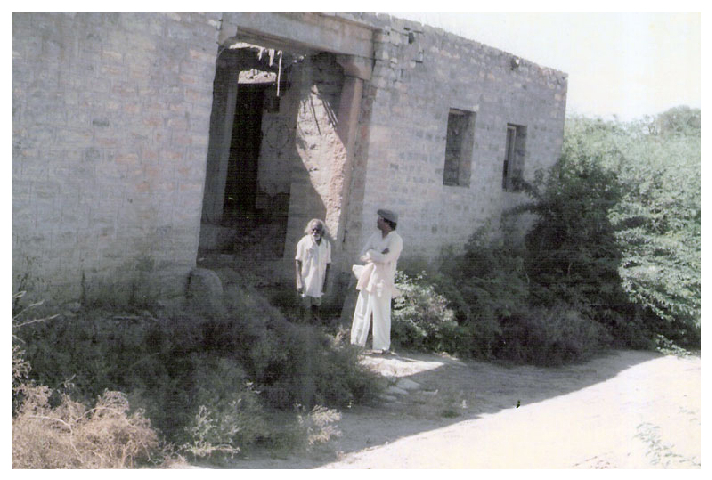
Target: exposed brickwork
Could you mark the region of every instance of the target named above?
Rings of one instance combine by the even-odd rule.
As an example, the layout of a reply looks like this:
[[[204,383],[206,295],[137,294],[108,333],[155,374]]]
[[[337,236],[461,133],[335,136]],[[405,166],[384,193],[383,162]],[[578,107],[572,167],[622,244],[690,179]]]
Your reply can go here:
[[[375,61],[371,82],[364,99],[354,178],[349,226],[349,247],[353,253],[375,227],[375,211],[380,207],[392,208],[400,214],[400,230],[406,245],[404,256],[435,259],[443,246],[462,246],[477,227],[490,220],[497,226],[502,211],[522,200],[522,194],[503,192],[501,186],[507,124],[527,126],[524,177],[531,180],[534,170],[552,165],[558,157],[562,145],[567,81],[565,73],[544,68],[496,49],[416,22],[397,20],[384,15],[354,14],[350,16],[381,28],[374,37]],[[476,119],[469,187],[442,185],[448,113],[451,108],[475,112]]]
[[[13,289],[22,287],[20,280],[25,275],[31,287],[52,286],[44,295],[76,298],[83,294],[83,285],[110,289],[116,296],[166,295],[183,289],[182,282],[195,263],[205,169],[219,14],[80,14],[14,13],[13,26]]]
[[[217,68],[218,47],[239,56],[246,68],[256,68],[249,54],[228,49],[239,42],[253,42],[301,58],[290,72],[290,85],[275,110],[263,112],[261,156],[258,160],[257,208],[273,217],[289,213],[281,274],[291,277],[294,246],[309,218],[323,216],[339,235],[334,260],[342,281],[364,240],[375,228],[375,211],[382,206],[400,213],[399,231],[405,240],[404,260],[436,259],[443,247],[462,246],[477,227],[489,221],[498,226],[503,211],[523,200],[523,194],[502,190],[502,171],[508,125],[522,126],[525,132],[523,178],[555,163],[562,146],[567,76],[490,47],[437,29],[379,14],[235,13],[218,14],[86,14],[36,13],[13,15],[13,290],[28,285],[64,298],[110,294],[123,298],[179,294],[197,259],[203,212],[204,237],[220,225],[231,128],[239,67]],[[443,183],[448,116],[451,110],[464,111],[474,123],[474,144],[461,145],[463,181]]]

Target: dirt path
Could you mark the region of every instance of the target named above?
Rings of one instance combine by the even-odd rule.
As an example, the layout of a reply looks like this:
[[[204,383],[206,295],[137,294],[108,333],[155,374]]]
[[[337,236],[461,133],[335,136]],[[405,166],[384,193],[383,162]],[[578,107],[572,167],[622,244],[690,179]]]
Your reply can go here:
[[[390,388],[378,404],[345,410],[339,425],[342,435],[325,446],[307,454],[278,458],[249,458],[235,462],[234,468],[663,468],[699,468],[701,460],[701,358],[662,356],[648,352],[616,351],[579,365],[548,369],[525,366],[508,367],[480,362],[465,362],[437,355],[409,354],[364,357],[364,362],[389,378]]]

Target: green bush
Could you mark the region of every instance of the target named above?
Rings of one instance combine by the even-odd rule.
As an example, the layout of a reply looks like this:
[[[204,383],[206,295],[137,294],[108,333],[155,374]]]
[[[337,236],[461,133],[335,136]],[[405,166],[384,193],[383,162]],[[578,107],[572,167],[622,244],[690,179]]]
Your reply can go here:
[[[526,236],[526,271],[531,283],[532,303],[551,306],[564,303],[597,321],[611,321],[614,316],[624,313],[618,308],[628,303],[622,288],[619,272],[622,256],[614,235],[615,230],[609,218],[609,212],[623,197],[616,173],[601,164],[601,156],[618,157],[620,152],[606,143],[597,154],[587,154],[588,143],[567,137],[562,157],[545,178],[541,177],[527,188],[533,200],[523,208],[536,215],[535,223]]]
[[[459,326],[455,318],[455,312],[450,308],[448,299],[438,292],[432,280],[423,271],[412,278],[404,272],[398,271],[396,275],[396,286],[401,292],[401,296],[395,297],[392,315],[392,335],[395,343],[402,347],[425,351],[451,351],[457,348],[457,342],[453,343],[453,338],[457,336]]]
[[[493,350],[499,342],[500,331],[500,318],[508,316],[510,312],[524,307],[518,280],[518,271],[508,271],[504,268],[497,268],[497,260],[492,261],[491,255],[497,255],[495,248],[477,248],[469,254],[452,258],[452,263],[446,263],[440,272],[411,274],[397,271],[396,286],[403,294],[394,301],[392,324],[394,342],[403,347],[426,351],[444,352],[483,359],[493,358]],[[502,267],[506,264],[503,258]]]
[[[193,355],[193,382],[195,386],[193,393],[193,404],[198,406],[193,421],[184,427],[191,437],[184,449],[197,456],[205,456],[217,451],[233,454],[239,451],[241,445],[252,445],[263,435],[267,428],[264,410],[259,394],[235,360],[222,357],[215,357],[204,353]]]
[[[501,342],[496,350],[497,357],[519,363],[526,363],[542,366],[554,366],[586,360],[602,349],[611,345],[612,338],[605,327],[565,305],[559,305],[552,307],[536,307],[523,314],[510,317],[502,322]]]
[[[333,337],[312,326],[292,323],[255,290],[243,285],[227,292],[229,314],[220,318],[204,318],[188,310],[163,318],[156,318],[147,312],[98,310],[81,310],[75,314],[65,314],[51,321],[29,324],[21,334],[28,361],[35,367],[32,372],[34,380],[86,401],[96,398],[105,389],[126,392],[132,407],[141,409],[168,442],[184,447],[191,454],[232,453],[252,445],[273,443],[281,428],[269,425],[271,408],[292,411],[294,405],[340,407],[366,401],[376,395],[381,387],[380,377],[357,362],[357,351],[345,342],[342,334]],[[298,422],[298,415],[291,415],[292,422]]]
[[[611,122],[582,118],[567,120],[564,155],[571,166],[595,162],[597,168],[616,180],[617,199],[603,214],[612,235],[604,242],[608,251],[615,249],[615,255],[609,255],[616,263],[622,300],[617,297],[611,302],[625,305],[625,318],[614,323],[615,335],[632,339],[637,344],[650,344],[660,334],[681,345],[699,347],[701,324],[701,166],[700,111],[679,106],[655,117],[627,123]]]
[[[462,255],[449,255],[438,273],[400,276],[398,285],[405,295],[394,303],[394,337],[404,346],[427,350],[448,351],[483,358],[493,357],[540,364],[554,364],[586,358],[599,347],[609,345],[670,350],[671,346],[699,348],[701,340],[701,260],[700,111],[678,107],[653,118],[629,123],[581,118],[568,118],[561,159],[545,174],[539,171],[524,187],[531,200],[506,215],[533,214],[535,220],[522,245],[501,239],[513,238],[505,232],[495,235],[483,228],[473,234]]]

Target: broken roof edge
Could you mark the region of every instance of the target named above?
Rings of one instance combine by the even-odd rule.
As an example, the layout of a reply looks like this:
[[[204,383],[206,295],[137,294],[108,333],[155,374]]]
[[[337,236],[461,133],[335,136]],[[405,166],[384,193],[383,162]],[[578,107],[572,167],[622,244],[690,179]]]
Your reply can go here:
[[[568,74],[560,70],[542,65],[521,56],[471,38],[463,36],[439,27],[434,27],[416,20],[403,19],[387,13],[377,12],[258,12],[251,13],[238,12],[225,12],[223,16],[223,35],[219,43],[224,44],[229,41],[252,43],[296,54],[307,54],[311,51],[326,51],[334,53],[352,54],[366,58],[373,58],[372,41],[367,31],[372,33],[394,31],[403,35],[413,34],[438,37],[453,40],[457,43],[465,42],[480,46],[492,55],[501,55],[505,61],[517,60],[518,65],[539,70],[542,75],[568,81]],[[354,31],[362,30],[359,41],[360,47],[353,48],[354,38],[345,41],[342,37],[339,42],[332,44],[320,44],[321,36],[317,39],[289,37],[283,35],[289,24],[306,20],[309,23],[309,16],[322,18],[352,26]],[[272,28],[262,28],[273,22]],[[333,31],[333,24],[325,31]],[[274,21],[266,21],[269,16]],[[372,44],[368,48],[365,43]],[[244,22],[240,17],[246,17]]]
[[[568,79],[569,74],[561,70],[543,65],[511,52],[482,42],[470,37],[463,36],[440,27],[435,27],[419,21],[415,20],[404,19],[384,12],[359,12],[353,13],[339,12],[335,14],[325,14],[352,21],[378,30],[395,29],[400,29],[415,33],[432,33],[438,36],[447,37],[451,37],[474,43],[497,54],[503,54],[517,60],[527,66],[537,68],[545,74]]]

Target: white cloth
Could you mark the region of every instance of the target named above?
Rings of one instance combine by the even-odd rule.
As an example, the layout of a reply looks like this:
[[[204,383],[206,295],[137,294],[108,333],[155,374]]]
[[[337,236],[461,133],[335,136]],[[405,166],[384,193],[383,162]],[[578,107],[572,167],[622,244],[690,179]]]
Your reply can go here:
[[[372,346],[373,350],[388,350],[390,346],[391,316],[391,299],[390,295],[385,295],[379,296],[372,294],[365,290],[361,290],[359,293],[354,313],[354,318],[351,333],[351,344],[365,347],[372,324],[373,335]],[[372,316],[373,322],[370,321]]]
[[[351,332],[351,344],[365,346],[370,329],[373,331],[373,349],[380,350],[388,350],[390,346],[391,314],[391,299],[395,291],[395,277],[397,261],[403,249],[403,240],[395,231],[387,233],[385,239],[379,230],[371,236],[366,243],[361,253],[361,260],[367,264],[361,269],[354,269],[354,273],[359,277],[358,285],[361,287],[356,304]]]
[[[321,297],[325,278],[326,266],[331,263],[330,242],[323,238],[318,246],[311,235],[305,235],[297,244],[296,260],[301,261],[301,272],[304,283],[302,296],[316,297],[317,298]]]
[[[379,296],[385,295],[392,296],[395,286],[395,278],[397,262],[403,248],[403,241],[399,234],[394,231],[388,233],[384,238],[379,230],[369,237],[361,253],[361,260],[368,264],[372,262],[375,266],[371,274],[366,290]]]
[[[358,290],[367,289],[370,282],[371,275],[375,267],[375,263],[369,263],[365,265],[354,265],[354,272],[357,278],[357,282],[356,289]]]

